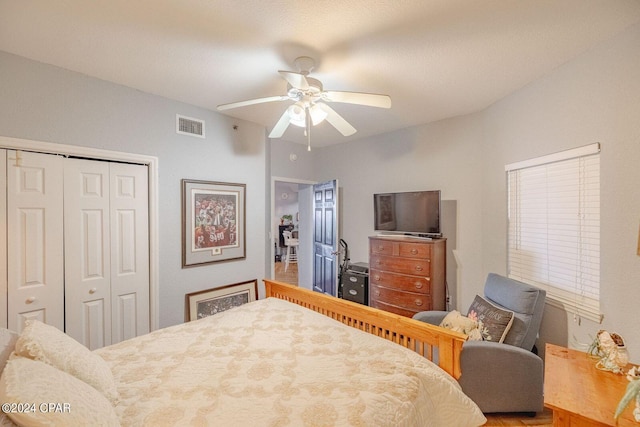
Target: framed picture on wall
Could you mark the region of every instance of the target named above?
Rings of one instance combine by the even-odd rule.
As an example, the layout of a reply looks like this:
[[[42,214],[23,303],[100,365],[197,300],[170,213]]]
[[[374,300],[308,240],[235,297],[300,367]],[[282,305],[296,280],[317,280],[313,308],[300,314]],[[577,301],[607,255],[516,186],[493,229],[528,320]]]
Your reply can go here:
[[[257,279],[249,281],[225,286],[217,288],[191,293],[186,295],[186,321],[195,320],[210,316],[247,303],[257,299]]]
[[[246,258],[246,184],[214,182],[182,179],[182,268]]]

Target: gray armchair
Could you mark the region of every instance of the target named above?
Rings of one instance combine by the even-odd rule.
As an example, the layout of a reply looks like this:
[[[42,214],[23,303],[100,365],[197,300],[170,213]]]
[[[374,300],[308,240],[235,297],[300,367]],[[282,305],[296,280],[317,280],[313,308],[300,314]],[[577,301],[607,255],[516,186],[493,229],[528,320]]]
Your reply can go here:
[[[543,408],[543,360],[533,352],[543,314],[546,292],[530,285],[492,273],[487,278],[484,290],[485,298],[496,305],[515,312],[514,321],[505,338],[503,343],[487,341],[468,341],[464,343],[461,355],[461,375],[459,382],[463,390],[480,408],[484,413],[507,412],[540,412]],[[441,322],[447,313],[443,311],[426,311],[415,314],[414,319],[437,325]]]

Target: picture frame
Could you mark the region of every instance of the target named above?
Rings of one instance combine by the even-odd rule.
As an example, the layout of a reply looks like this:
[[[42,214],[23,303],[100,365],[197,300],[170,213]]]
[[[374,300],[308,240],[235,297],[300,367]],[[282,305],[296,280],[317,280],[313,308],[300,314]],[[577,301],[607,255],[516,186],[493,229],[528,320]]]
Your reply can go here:
[[[182,179],[182,268],[197,266],[219,262],[242,259],[246,258],[246,185],[242,184]]]
[[[249,281],[237,283],[216,288],[186,294],[185,300],[185,321],[191,321],[214,315],[232,308],[257,300],[258,292],[258,283],[257,278]]]

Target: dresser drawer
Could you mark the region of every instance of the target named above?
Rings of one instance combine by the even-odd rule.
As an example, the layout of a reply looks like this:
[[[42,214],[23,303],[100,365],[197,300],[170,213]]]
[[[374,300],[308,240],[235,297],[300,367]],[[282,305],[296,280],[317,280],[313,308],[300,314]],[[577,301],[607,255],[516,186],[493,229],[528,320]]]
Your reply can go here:
[[[385,287],[398,289],[398,290],[425,294],[430,295],[431,293],[431,282],[429,277],[398,274],[375,269],[371,269],[369,275],[369,279],[372,284],[380,285]]]
[[[372,239],[370,242],[370,250],[371,254],[378,255],[386,255],[390,256],[394,254],[393,253],[394,242],[386,240],[380,239]]]
[[[418,312],[419,311],[431,310],[431,300],[430,296],[424,294],[420,294],[401,291],[395,289],[391,289],[372,284],[370,291],[370,298],[372,302],[378,302]]]
[[[422,243],[405,243],[401,242],[399,245],[399,251],[398,255],[402,257],[429,259],[431,258],[431,245]]]
[[[426,277],[430,277],[430,260],[425,260],[415,259],[395,257],[375,255],[370,255],[370,268],[401,273],[421,276]]]

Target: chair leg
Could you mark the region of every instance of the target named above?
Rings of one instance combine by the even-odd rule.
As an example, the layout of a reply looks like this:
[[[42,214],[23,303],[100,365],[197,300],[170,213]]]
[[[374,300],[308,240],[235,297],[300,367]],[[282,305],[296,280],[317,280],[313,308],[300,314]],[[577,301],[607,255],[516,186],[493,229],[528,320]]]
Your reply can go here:
[[[290,256],[291,246],[287,246],[287,250],[285,262],[285,267],[284,271],[286,272],[288,268],[290,259]]]

